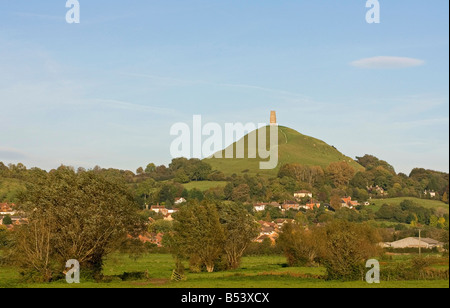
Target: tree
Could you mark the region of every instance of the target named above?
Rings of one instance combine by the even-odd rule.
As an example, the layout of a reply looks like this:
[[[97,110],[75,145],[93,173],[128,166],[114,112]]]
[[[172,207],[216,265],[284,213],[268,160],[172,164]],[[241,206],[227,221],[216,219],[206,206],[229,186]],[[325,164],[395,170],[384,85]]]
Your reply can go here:
[[[13,258],[30,278],[39,282],[50,282],[55,272],[59,270],[55,260],[57,257],[57,253],[52,243],[52,236],[53,228],[51,218],[41,212],[33,213],[33,217],[28,224],[21,226],[14,232],[14,241],[16,250],[13,253]]]
[[[447,203],[448,205],[449,201],[447,192],[446,191],[442,197],[442,202]]]
[[[341,208],[342,204],[342,198],[338,195],[332,195],[330,201],[330,205],[331,205],[333,209],[338,210]]]
[[[372,155],[366,155],[362,157],[356,157],[358,163],[364,167],[368,170],[371,170],[375,168],[380,166],[389,171],[390,173],[395,174],[395,170],[394,167],[385,161],[381,160],[376,157]]]
[[[224,232],[219,220],[219,215],[215,205],[205,201],[201,203],[195,202],[187,206],[181,208],[181,210],[174,215],[175,220],[173,225],[174,231],[171,237],[168,241],[173,254],[178,258],[182,257],[190,259],[191,264],[196,264],[204,265],[209,273],[214,271],[215,263],[222,253],[224,241]]]
[[[110,181],[98,173],[91,171],[78,174],[69,168],[62,167],[52,171],[47,178],[37,183],[29,185],[27,193],[21,196],[22,207],[29,219],[29,223],[22,226],[16,252],[26,254],[30,260],[23,263],[23,267],[28,268],[36,267],[37,263],[47,266],[53,262],[58,264],[58,269],[62,271],[67,260],[74,259],[79,261],[84,273],[89,273],[96,278],[100,277],[104,257],[121,241],[129,234],[136,235],[144,229],[143,221],[137,213],[138,208],[124,183]],[[41,276],[46,280],[50,279],[48,271],[40,271]],[[32,246],[40,247],[35,250]]]
[[[144,169],[141,167],[140,167],[136,170],[136,174],[139,175],[143,175],[144,173]]]
[[[249,200],[250,198],[250,187],[246,184],[242,184],[233,189],[232,194],[232,200],[236,202],[245,202]]]
[[[352,179],[355,174],[355,169],[346,162],[334,162],[336,163],[331,163],[327,168],[326,170],[329,177],[333,183],[335,187],[340,188],[345,186],[349,184],[350,180]]]
[[[146,172],[144,173],[149,174],[153,172],[155,172],[156,168],[155,164],[154,163],[150,163],[146,166],[145,171]]]
[[[174,222],[165,220],[161,219],[163,220],[157,220],[151,224],[149,225],[148,230],[149,232],[154,233],[168,233],[173,230],[173,223]]]
[[[313,232],[305,231],[302,225],[290,223],[283,225],[282,231],[278,240],[278,244],[283,251],[287,259],[288,264],[291,266],[308,266],[313,265],[316,258],[319,254],[318,249],[318,243]]]
[[[224,250],[227,262],[227,268],[231,269],[235,269],[239,267],[241,258],[248,245],[259,235],[259,226],[254,219],[244,208],[234,204],[221,204],[219,207],[219,211],[220,221],[223,228],[225,237],[224,244]]]
[[[368,259],[376,257],[379,253],[379,247],[376,245],[381,241],[376,231],[370,226],[363,224],[350,223],[350,222],[337,220],[326,225],[324,231],[321,235],[324,239],[319,243],[323,243],[321,261],[327,271],[327,278],[331,280],[360,280],[363,276],[365,268],[365,263]]]
[[[0,225],[0,250],[8,246],[10,242],[9,237],[9,232],[5,226]]]
[[[12,224],[13,223],[11,217],[8,215],[6,215],[3,219],[3,225],[6,225],[7,226]]]
[[[278,174],[278,178],[288,177],[292,178],[300,182],[308,183],[308,185],[313,186],[316,182],[321,180],[324,175],[324,172],[322,168],[318,166],[310,166],[302,165],[295,163],[290,164],[286,164],[281,167]]]

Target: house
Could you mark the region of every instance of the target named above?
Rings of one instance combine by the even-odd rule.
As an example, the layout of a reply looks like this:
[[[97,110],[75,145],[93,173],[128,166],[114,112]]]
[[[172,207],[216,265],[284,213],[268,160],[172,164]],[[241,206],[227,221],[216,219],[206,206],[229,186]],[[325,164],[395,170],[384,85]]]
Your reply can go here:
[[[300,210],[300,204],[297,203],[293,201],[285,201],[282,206],[282,210],[287,211],[292,210],[290,209],[296,210]]]
[[[253,205],[253,210],[256,212],[260,212],[264,211],[266,207],[269,204],[265,203],[257,203]]]
[[[273,223],[263,221],[259,221],[261,227],[259,236],[253,241],[256,242],[261,243],[267,238],[271,240],[272,244],[275,244],[276,240],[279,236],[278,226],[277,224],[272,222]]]
[[[162,247],[162,242],[163,234],[161,233],[150,233],[146,232],[146,233],[139,235],[138,238],[142,243],[149,243],[157,245],[158,247]],[[131,235],[128,235],[128,238],[132,238]]]
[[[313,200],[311,200],[311,202],[307,204],[306,205],[307,209],[312,210],[314,210],[316,208],[320,208],[321,204],[320,202]]]
[[[163,220],[168,221],[172,221],[174,220],[172,216],[172,213],[169,213],[165,215],[164,216]]]
[[[16,226],[22,225],[27,223],[29,221],[27,220],[29,219],[18,216],[11,216],[12,224]]]
[[[305,205],[300,205],[299,208],[302,209],[306,210],[310,210],[310,208],[307,204]]]
[[[13,203],[10,204],[6,203],[0,203],[0,215],[8,215],[12,216],[16,214],[16,210],[15,212],[14,207],[17,206]]]
[[[260,235],[267,235],[269,236],[274,234],[275,232],[275,228],[271,227],[262,227],[261,230]]]
[[[439,248],[443,248],[444,244],[440,242],[430,238],[423,238],[413,237],[409,237],[404,239],[389,243],[384,243],[385,247],[396,248],[422,248],[426,249]]]
[[[184,203],[188,201],[184,198],[182,197],[180,198],[176,198],[174,203],[175,205],[179,205]]]
[[[151,206],[150,210],[154,212],[164,214],[162,215],[167,215],[168,213],[168,209],[165,208],[165,206],[161,206],[157,205],[155,206]]]
[[[352,201],[352,198],[350,197],[345,197],[341,199],[341,207],[345,208],[344,207],[352,209],[357,206],[360,205],[357,201]]]
[[[282,206],[277,202],[272,202],[268,204],[269,206],[274,207],[280,209],[282,209]]]
[[[164,216],[164,218],[163,219],[167,221],[172,221],[174,220],[172,216],[172,214],[173,214],[179,211],[178,209],[167,209],[167,214],[163,214]]]
[[[260,221],[257,222],[260,224],[261,228],[269,227],[275,229],[279,228],[277,224],[273,222],[269,222],[260,220]]]
[[[171,209],[168,209],[168,214],[173,214],[179,211],[179,209],[175,208]]]
[[[432,191],[425,190],[424,193],[424,195],[428,195],[432,198],[435,198],[436,196],[436,192]]]
[[[301,190],[301,191],[294,192],[294,198],[299,199],[301,199],[307,197],[312,198],[313,196],[314,195],[310,192],[305,190]]]
[[[283,225],[290,223],[294,223],[296,221],[293,219],[277,219],[273,222],[276,223],[279,229],[280,229],[284,226]]]
[[[374,188],[373,186],[367,187],[367,191],[370,193],[375,194],[381,196],[387,196],[388,194],[383,188],[376,185]]]

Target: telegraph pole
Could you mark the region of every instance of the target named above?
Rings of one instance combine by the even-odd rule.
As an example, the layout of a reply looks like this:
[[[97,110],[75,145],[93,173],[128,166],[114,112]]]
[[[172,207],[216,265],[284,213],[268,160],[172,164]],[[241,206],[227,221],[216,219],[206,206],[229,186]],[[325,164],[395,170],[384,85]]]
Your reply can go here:
[[[421,229],[419,229],[419,257],[421,257]]]

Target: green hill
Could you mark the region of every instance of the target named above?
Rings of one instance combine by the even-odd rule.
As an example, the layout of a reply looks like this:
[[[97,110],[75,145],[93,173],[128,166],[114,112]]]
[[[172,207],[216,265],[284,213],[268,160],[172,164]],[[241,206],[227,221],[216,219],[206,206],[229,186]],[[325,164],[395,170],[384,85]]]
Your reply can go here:
[[[260,170],[259,161],[267,161],[267,160],[243,158],[207,158],[206,161],[215,169],[221,171],[227,175],[238,174],[242,174],[276,176],[280,167],[287,163],[297,163],[310,166],[320,166],[325,168],[332,162],[346,161],[357,170],[364,170],[364,168],[352,159],[339,152],[337,149],[320,140],[307,136],[287,127],[278,126],[278,144],[279,154],[278,166],[272,170]],[[266,143],[269,147],[269,126],[253,131],[244,137],[245,157],[248,157],[248,142],[249,136],[257,139],[257,132],[266,128],[267,141]],[[236,142],[228,147],[236,150]],[[225,157],[225,150],[222,150],[222,157]]]

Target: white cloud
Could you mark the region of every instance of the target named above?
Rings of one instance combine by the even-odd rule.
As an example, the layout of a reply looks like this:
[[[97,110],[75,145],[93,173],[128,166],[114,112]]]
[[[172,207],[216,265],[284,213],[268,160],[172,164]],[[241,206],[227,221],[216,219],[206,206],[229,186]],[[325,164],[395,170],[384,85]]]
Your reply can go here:
[[[424,65],[425,61],[419,59],[403,57],[381,56],[377,56],[379,57],[366,58],[355,61],[351,63],[351,65],[358,68],[369,69],[399,69],[403,68],[414,67]]]

